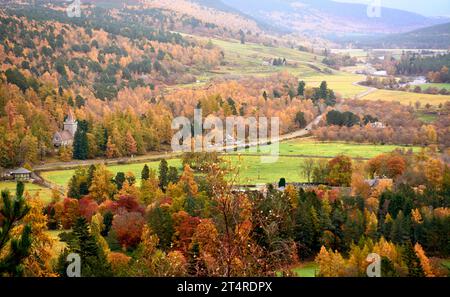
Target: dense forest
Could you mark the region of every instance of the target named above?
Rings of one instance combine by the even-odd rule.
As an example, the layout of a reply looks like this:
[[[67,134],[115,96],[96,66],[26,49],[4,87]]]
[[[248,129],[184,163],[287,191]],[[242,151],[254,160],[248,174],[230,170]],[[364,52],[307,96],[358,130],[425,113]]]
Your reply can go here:
[[[203,42],[170,31],[170,25],[191,26],[185,19],[162,10],[152,8],[137,11],[130,9],[113,10],[90,6],[81,18],[69,18],[62,12],[38,6],[34,8],[8,9],[0,12],[0,57],[2,64],[0,71],[0,128],[2,132],[0,140],[0,166],[7,168],[35,164],[49,157],[56,157],[63,161],[101,157],[114,158],[161,150],[171,142],[171,119],[182,114],[192,118],[194,108],[201,107],[205,116],[212,114],[223,116],[245,116],[261,114],[281,117],[281,129],[283,133],[299,128],[298,116],[301,110],[302,121],[311,121],[326,106],[335,105],[337,95],[325,83],[319,88],[312,88],[287,73],[282,73],[266,78],[251,77],[228,80],[217,79],[209,85],[193,89],[172,89],[166,91],[170,86],[195,82],[196,76],[214,69],[224,61],[223,51],[209,42]],[[55,151],[52,141],[53,134],[60,129],[65,118],[72,109],[80,127],[75,136],[73,148],[63,147]]]
[[[449,71],[450,65],[450,54],[439,54],[431,57],[427,56],[423,56],[416,54],[403,54],[399,61],[395,63],[396,74],[409,76],[416,75],[422,75],[426,76],[430,82],[437,83],[446,83],[450,82],[450,75]]]
[[[304,189],[289,185],[281,191],[271,184],[267,186],[267,193],[236,191],[227,176],[236,172],[232,166],[225,166],[223,160],[212,158],[204,161],[201,171],[195,172],[187,163],[181,173],[162,159],[158,171],[143,167],[139,186],[135,175],[119,171],[115,176],[102,165],[78,168],[69,183],[67,197],[63,197],[55,190],[51,204],[45,207],[39,200],[24,192],[22,183],[15,202],[23,214],[22,218],[11,217],[12,223],[20,222],[26,225],[20,238],[30,243],[21,245],[23,251],[15,257],[20,261],[22,269],[17,271],[6,265],[0,265],[1,275],[51,276],[64,275],[68,264],[64,258],[71,252],[79,253],[82,260],[82,276],[272,276],[278,271],[290,276],[289,265],[299,259],[310,259],[314,257],[320,268],[319,276],[365,276],[366,255],[374,251],[382,257],[383,276],[445,276],[448,271],[439,259],[450,255],[447,235],[450,231],[450,170],[432,152],[416,154],[399,151],[373,158],[363,165],[346,156],[339,156],[330,160],[305,160],[302,172],[331,186],[344,186],[339,188],[324,185],[315,189]],[[72,230],[61,233],[60,239],[67,244],[57,263],[52,264],[50,251],[54,243],[43,230]],[[373,176],[385,176],[373,185],[363,179],[366,174]],[[4,191],[4,203],[10,203],[11,195]],[[6,212],[1,219],[8,224],[10,218]],[[27,197],[29,207],[25,206],[23,197]],[[33,233],[30,242],[30,226]],[[344,190],[350,186],[351,193]]]

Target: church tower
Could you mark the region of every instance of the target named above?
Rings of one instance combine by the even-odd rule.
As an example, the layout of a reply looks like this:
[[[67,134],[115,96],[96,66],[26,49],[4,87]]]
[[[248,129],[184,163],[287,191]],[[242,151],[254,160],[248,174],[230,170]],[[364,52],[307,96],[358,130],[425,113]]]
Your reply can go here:
[[[75,119],[75,117],[72,110],[71,111],[70,109],[67,117],[64,123],[64,131],[66,131],[68,132],[74,137],[77,130],[77,122]]]

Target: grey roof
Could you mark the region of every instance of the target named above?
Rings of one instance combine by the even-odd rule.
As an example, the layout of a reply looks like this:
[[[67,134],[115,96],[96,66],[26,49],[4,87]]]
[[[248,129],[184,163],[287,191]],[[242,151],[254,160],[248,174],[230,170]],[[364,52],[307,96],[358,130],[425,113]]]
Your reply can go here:
[[[32,173],[32,172],[24,168],[18,168],[18,169],[11,171],[10,174],[28,174]]]
[[[60,131],[55,133],[54,138],[57,136],[59,136],[59,138],[58,140],[54,139],[54,142],[60,142],[73,140],[74,138],[70,132],[63,130],[65,131]]]

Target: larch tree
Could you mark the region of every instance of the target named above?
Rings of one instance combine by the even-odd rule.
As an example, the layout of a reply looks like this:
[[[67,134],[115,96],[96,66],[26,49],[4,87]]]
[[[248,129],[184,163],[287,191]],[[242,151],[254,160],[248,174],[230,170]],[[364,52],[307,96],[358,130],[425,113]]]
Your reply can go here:
[[[111,137],[108,137],[108,139],[106,147],[106,157],[110,159],[120,157],[120,152],[115,143],[113,142]]]
[[[126,143],[126,147],[128,155],[131,156],[135,155],[137,152],[137,143],[130,130],[128,130],[128,131],[125,138]]]
[[[416,243],[414,247],[414,250],[416,254],[420,261],[420,263],[424,272],[427,277],[434,277],[435,275],[432,268],[429,258],[426,256],[425,252],[422,247],[419,243]]]
[[[32,198],[27,192],[25,195],[31,210],[28,213],[23,219],[23,223],[30,225],[32,230],[31,236],[32,242],[29,255],[25,258],[24,263],[25,268],[24,273],[25,276],[36,277],[51,277],[56,275],[53,270],[52,264],[54,240],[49,235],[46,231],[48,230],[47,225],[48,221],[47,216],[43,214],[44,205],[38,194]],[[18,232],[22,232],[24,227],[20,225]]]
[[[113,178],[113,174],[109,171],[107,169],[104,165],[99,165],[94,173],[94,177],[92,183],[89,189],[90,196],[99,203],[112,198],[117,189],[116,185],[112,182]]]

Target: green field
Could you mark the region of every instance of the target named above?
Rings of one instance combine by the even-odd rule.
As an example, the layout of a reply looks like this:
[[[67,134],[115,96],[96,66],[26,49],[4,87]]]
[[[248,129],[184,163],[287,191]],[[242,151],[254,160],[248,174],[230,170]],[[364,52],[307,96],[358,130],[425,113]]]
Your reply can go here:
[[[41,186],[35,184],[29,183],[25,183],[25,192],[27,192],[31,195],[33,196],[37,193],[38,193],[41,200],[46,204],[50,203],[51,201],[52,193],[50,189],[41,187]],[[13,195],[15,192],[16,186],[16,182],[0,182],[0,190],[9,190]]]
[[[366,50],[362,49],[331,49],[331,52],[334,54],[349,55],[350,57],[363,58],[365,59],[366,58],[368,54]]]
[[[300,166],[304,158],[280,157],[273,163],[263,163],[261,157],[255,156],[226,156],[225,159],[230,161],[236,169],[238,173],[238,179],[236,182],[239,184],[246,184],[250,185],[255,184],[262,184],[278,182],[280,178],[285,177],[287,182],[306,182],[305,178],[301,174]]]
[[[306,262],[301,264],[300,264],[290,269],[293,273],[294,272],[297,277],[315,277],[317,272],[318,272],[318,265],[314,262]],[[281,272],[277,272],[276,275],[280,277],[281,276],[282,276]]]
[[[292,271],[296,273],[298,277],[314,277],[316,276],[316,272],[318,272],[318,265],[314,262],[308,262],[310,263],[305,263],[297,267],[292,269]]]
[[[249,151],[243,151],[223,157],[231,163],[238,173],[238,178],[237,182],[240,184],[254,184],[274,182],[278,181],[281,177],[285,177],[288,182],[302,182],[306,181],[300,171],[300,166],[304,160],[303,156],[310,156],[327,158],[331,158],[340,154],[345,154],[355,158],[361,157],[366,158],[371,158],[377,155],[393,151],[401,146],[389,145],[353,144],[334,142],[319,142],[309,139],[299,139],[280,143],[280,156],[272,163],[265,163],[259,154],[263,155],[269,153],[272,147],[264,147],[255,152]],[[108,169],[115,174],[118,172],[131,172],[136,176],[138,184],[140,183],[140,177],[143,166],[147,163],[150,168],[157,170],[160,161],[143,163],[128,164],[108,166]],[[75,170],[60,170],[56,171],[41,172],[42,177],[58,185],[66,187]],[[181,172],[181,161],[177,159],[168,160],[169,166],[176,166]],[[412,147],[413,151],[419,151],[420,147]]]
[[[223,49],[226,63],[213,71],[198,73],[193,73],[197,78],[199,82],[178,86],[181,87],[191,87],[203,85],[213,78],[227,75],[234,76],[268,76],[282,71],[286,71],[304,81],[307,82],[307,87],[318,87],[322,81],[327,81],[329,87],[342,96],[346,98],[351,98],[368,89],[361,86],[354,85],[353,83],[365,80],[365,76],[348,73],[341,71],[336,71],[321,63],[323,57],[319,55],[300,51],[295,49],[280,47],[273,47],[250,43],[242,44],[236,40],[231,40],[207,39],[196,36],[194,37],[205,41],[210,40],[215,45]],[[282,66],[262,65],[266,62],[274,58],[286,58],[288,65]]]
[[[398,148],[404,148],[408,149],[412,148],[416,153],[421,149],[418,147],[410,147],[393,145],[358,144],[339,142],[318,142],[311,139],[296,139],[288,141],[279,144],[279,149],[280,155],[295,155],[308,156],[329,157],[333,157],[343,153],[353,158],[371,158],[383,153],[391,152]],[[275,149],[274,145],[270,146],[264,147],[258,153],[267,153],[266,154]],[[252,154],[252,150],[241,151],[242,154]]]
[[[227,65],[221,67],[219,71],[222,74],[249,75],[261,76],[273,74],[280,71],[287,71],[295,75],[312,75],[320,73],[314,66],[322,70],[329,68],[321,63],[322,57],[310,53],[304,52],[294,49],[279,47],[272,47],[250,43],[242,44],[238,41],[233,40],[227,41],[216,39],[211,39],[212,43],[220,47],[224,50]],[[279,67],[268,65],[263,65],[264,62],[274,58],[286,58],[289,66]]]
[[[281,157],[274,163],[261,163],[261,157],[255,156],[224,156],[225,160],[229,161],[239,174],[238,182],[241,184],[247,184],[266,183],[278,181],[282,177],[286,177],[288,182],[305,181],[300,175],[299,167],[303,159],[301,158]],[[157,170],[160,161],[154,161],[154,162],[109,166],[108,169],[115,174],[120,171],[125,172],[131,172],[137,177],[137,184],[140,184],[140,177],[143,166],[146,164],[151,168]],[[40,176],[51,182],[61,186],[66,187],[75,170],[59,170],[55,171],[42,172]],[[168,160],[169,166],[176,166],[181,173],[181,161],[177,159]]]
[[[431,114],[420,111],[419,110],[416,114],[419,120],[420,120],[425,123],[432,123],[436,121],[438,117],[438,115],[436,114]]]
[[[440,90],[444,88],[448,90],[450,90],[450,83],[429,83],[425,84],[419,85],[420,86],[422,90],[426,90],[428,88],[432,87],[436,88]]]
[[[126,173],[130,172],[134,174],[137,180],[138,185],[139,184],[142,170],[146,163],[151,169],[157,170],[160,162],[158,161],[154,161],[151,162],[117,165],[108,166],[108,170],[109,170],[115,174],[118,172],[122,172]],[[74,169],[65,170],[47,171],[41,173],[41,176],[45,179],[57,185],[65,187],[68,183],[70,179],[73,175],[75,171]],[[168,161],[169,166],[175,166],[181,169],[181,165],[180,160],[174,159]]]
[[[367,100],[371,100],[375,101],[379,100],[384,101],[397,101],[405,105],[410,105],[408,104],[414,105],[417,101],[421,102],[422,106],[426,105],[428,103],[434,106],[438,106],[440,103],[444,103],[450,101],[450,95],[438,95],[422,94],[410,92],[406,92],[385,90],[378,90],[365,96],[360,99]]]

